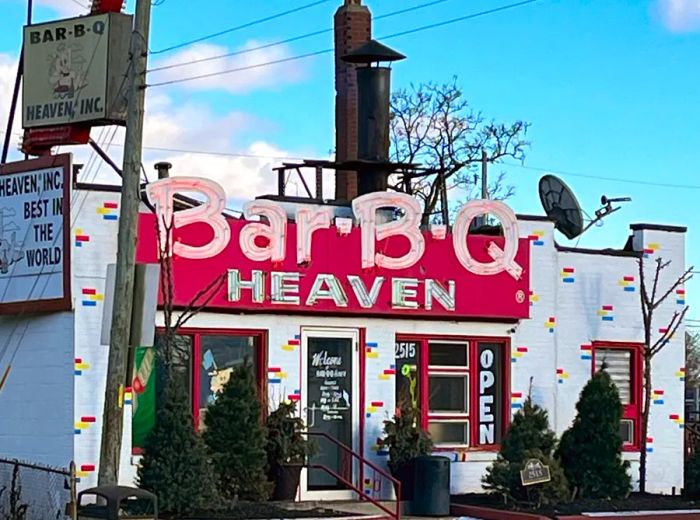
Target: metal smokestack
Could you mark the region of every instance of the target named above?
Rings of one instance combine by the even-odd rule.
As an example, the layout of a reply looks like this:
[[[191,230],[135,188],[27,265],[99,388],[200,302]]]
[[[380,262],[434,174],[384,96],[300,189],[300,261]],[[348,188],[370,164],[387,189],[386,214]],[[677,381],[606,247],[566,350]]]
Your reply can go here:
[[[358,195],[379,191],[386,191],[388,180],[386,164],[389,160],[390,139],[389,135],[390,123],[391,68],[384,66],[379,66],[379,62],[390,62],[405,59],[403,55],[374,40],[370,41],[342,58],[345,62],[357,64],[358,110],[358,118],[357,122],[358,136],[357,158],[361,162],[368,163],[377,162],[376,168],[369,163],[358,172]]]

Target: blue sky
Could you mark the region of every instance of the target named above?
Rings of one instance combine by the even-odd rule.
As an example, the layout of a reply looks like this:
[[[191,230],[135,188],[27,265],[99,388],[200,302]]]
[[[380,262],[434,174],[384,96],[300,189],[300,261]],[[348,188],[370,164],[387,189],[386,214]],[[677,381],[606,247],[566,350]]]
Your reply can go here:
[[[524,165],[558,173],[574,189],[582,206],[591,214],[597,207],[601,195],[632,197],[633,201],[581,238],[577,245],[588,247],[622,247],[632,222],[651,222],[689,226],[687,264],[700,266],[700,210],[696,201],[700,193],[700,172],[694,153],[700,141],[700,107],[696,93],[700,75],[697,63],[700,46],[700,0],[542,0],[525,6],[386,41],[409,58],[394,67],[393,81],[396,88],[426,81],[446,82],[455,74],[472,106],[487,117],[503,121],[523,119],[532,124],[528,136],[532,143]],[[332,53],[196,82],[149,88],[146,146],[274,156],[327,157],[333,146],[333,84]],[[312,0],[267,0],[255,2],[215,0],[193,4],[182,0],[165,0],[154,6],[150,48],[154,51],[306,4]],[[175,63],[260,45],[331,27],[332,16],[341,0],[330,0],[310,9],[174,51],[150,55],[150,66]],[[214,177],[245,198],[269,189],[275,183],[269,168],[279,160],[147,151],[146,160],[171,159],[179,169]],[[289,57],[332,47],[332,32],[315,37],[195,67],[176,69],[148,78],[154,82]],[[514,0],[447,0],[428,8],[375,22],[373,34],[378,37],[507,4]],[[0,0],[3,19],[0,35],[0,92],[3,96],[0,119],[4,120],[26,6],[23,0]],[[510,203],[520,213],[541,213],[536,190],[542,171],[503,166],[517,191]],[[36,21],[84,11],[76,4],[87,0],[37,0]],[[425,3],[429,0],[365,0],[375,16]],[[689,284],[690,304],[699,303],[700,280]],[[119,132],[109,151],[119,161]],[[95,130],[93,136],[109,143],[109,135]],[[90,158],[86,150],[73,150],[78,158]],[[691,307],[691,318],[700,318],[699,310]],[[686,186],[658,186],[652,183]]]

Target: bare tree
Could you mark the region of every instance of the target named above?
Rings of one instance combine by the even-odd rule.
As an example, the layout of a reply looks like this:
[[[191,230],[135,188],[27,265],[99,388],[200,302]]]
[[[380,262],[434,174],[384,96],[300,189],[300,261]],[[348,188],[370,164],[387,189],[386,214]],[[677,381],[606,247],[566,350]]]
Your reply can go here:
[[[700,334],[696,333],[686,332],[685,341],[686,357],[685,366],[686,370],[685,375],[685,384],[686,388],[695,388],[700,387]]]
[[[651,281],[651,288],[647,285],[644,269],[645,261],[640,257],[639,262],[640,296],[644,334],[643,357],[643,377],[644,395],[642,411],[640,467],[639,472],[639,491],[643,494],[646,490],[647,443],[652,387],[652,360],[670,341],[681,325],[689,308],[686,304],[682,310],[675,310],[665,329],[661,328],[661,335],[653,340],[654,313],[679,287],[687,283],[692,277],[693,266],[689,268],[680,276],[664,291],[659,286],[662,273],[672,263],[661,258],[655,259],[655,267]]]
[[[416,196],[423,204],[423,225],[437,219],[439,214],[444,224],[449,219],[448,192],[461,192],[464,201],[477,197],[480,174],[479,170],[483,151],[489,164],[507,157],[522,161],[530,142],[524,140],[529,124],[523,121],[506,124],[486,120],[480,112],[473,111],[465,99],[455,77],[450,83],[440,84],[428,83],[397,91],[391,97],[391,159],[396,162],[419,164],[427,168],[427,172],[395,174],[390,180],[390,188]],[[506,184],[503,173],[499,173],[489,187],[490,198],[508,199],[514,192],[513,186]]]
[[[162,359],[170,376],[177,359],[182,359],[185,353],[181,351],[184,347],[177,341],[178,331],[192,318],[208,305],[226,281],[226,273],[222,273],[205,286],[200,289],[175,319],[174,292],[175,288],[172,251],[172,232],[175,221],[171,218],[170,222],[166,222],[164,217],[160,222],[156,216],[156,231],[160,269],[160,286],[163,302],[164,323],[161,347],[158,354]],[[161,235],[161,229],[165,232]]]

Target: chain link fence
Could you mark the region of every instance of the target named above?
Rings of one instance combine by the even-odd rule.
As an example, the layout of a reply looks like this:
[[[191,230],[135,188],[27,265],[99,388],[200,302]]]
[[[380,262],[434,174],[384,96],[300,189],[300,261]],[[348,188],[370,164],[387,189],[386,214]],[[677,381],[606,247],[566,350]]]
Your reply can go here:
[[[69,520],[73,515],[66,515],[67,504],[74,502],[75,494],[75,470],[59,468],[13,460],[0,458],[0,520]]]

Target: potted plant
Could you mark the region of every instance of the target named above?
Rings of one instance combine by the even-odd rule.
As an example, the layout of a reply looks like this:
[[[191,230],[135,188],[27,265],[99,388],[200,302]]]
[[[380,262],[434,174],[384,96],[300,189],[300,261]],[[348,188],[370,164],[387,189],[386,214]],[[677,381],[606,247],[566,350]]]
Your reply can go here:
[[[420,427],[416,408],[406,401],[399,406],[392,420],[384,421],[384,430],[385,436],[381,444],[388,448],[389,456],[388,466],[393,477],[401,483],[401,500],[413,500],[414,474],[414,467],[415,459],[420,456],[428,455],[432,452],[433,444],[428,432]]]
[[[308,456],[312,455],[315,450],[315,445],[303,435],[304,425],[303,420],[296,415],[296,402],[282,403],[267,417],[267,453],[269,472],[269,480],[274,483],[273,500],[294,500],[299,484],[301,470]]]

